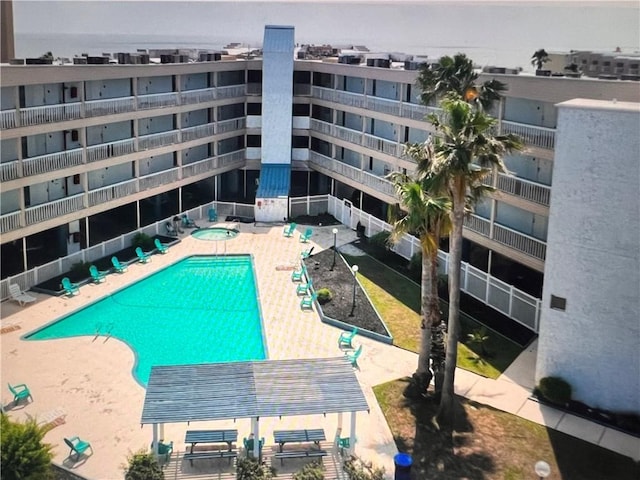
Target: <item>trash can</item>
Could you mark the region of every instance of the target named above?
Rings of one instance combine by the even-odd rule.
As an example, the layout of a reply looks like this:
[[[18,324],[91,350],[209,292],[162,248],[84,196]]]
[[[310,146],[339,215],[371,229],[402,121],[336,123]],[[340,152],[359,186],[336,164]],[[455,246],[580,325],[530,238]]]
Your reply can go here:
[[[399,453],[394,456],[394,461],[395,471],[394,480],[410,480],[410,476],[412,461],[412,456],[406,453]]]

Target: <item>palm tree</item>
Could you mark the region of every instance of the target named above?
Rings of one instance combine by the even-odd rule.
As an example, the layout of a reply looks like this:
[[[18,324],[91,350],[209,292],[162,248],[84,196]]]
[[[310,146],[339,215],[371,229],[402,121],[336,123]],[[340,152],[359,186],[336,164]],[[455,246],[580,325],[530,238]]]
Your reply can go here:
[[[397,242],[403,234],[410,233],[417,235],[420,241],[422,257],[421,290],[421,341],[417,368],[406,394],[413,397],[425,396],[432,377],[430,363],[432,339],[432,328],[440,323],[437,266],[437,256],[440,238],[448,233],[449,224],[448,217],[450,202],[447,197],[434,195],[431,188],[431,178],[423,175],[410,176],[399,172],[394,172],[389,175],[404,214],[400,216],[397,210],[390,215],[393,226],[391,241]],[[429,161],[428,153],[423,145],[413,144],[406,147],[405,154],[413,158],[419,163]]]
[[[472,60],[461,52],[452,57],[443,56],[436,65],[425,64],[420,68],[417,83],[421,91],[420,97],[423,104],[428,105],[432,100],[440,98],[452,91],[456,92],[460,97],[471,103],[481,106],[485,109],[490,109],[494,102],[501,98],[501,92],[506,91],[506,85],[498,80],[492,79],[480,85],[476,83],[479,75],[474,69]]]
[[[451,93],[445,97],[441,104],[443,111],[442,115],[430,115],[429,119],[438,133],[434,143],[434,159],[429,168],[434,180],[434,188],[438,191],[446,191],[451,201],[450,221],[451,225],[448,278],[449,284],[449,300],[448,331],[445,368],[445,375],[440,405],[437,418],[440,425],[445,428],[452,426],[453,418],[454,383],[459,333],[460,291],[460,275],[464,217],[466,209],[492,189],[483,186],[483,179],[495,169],[505,171],[502,158],[505,154],[523,148],[520,139],[514,135],[493,135],[496,120],[480,109],[474,108],[456,93]]]
[[[544,49],[540,49],[535,51],[531,58],[531,64],[536,67],[536,70],[541,70],[544,63],[546,63],[550,60],[547,53]]]

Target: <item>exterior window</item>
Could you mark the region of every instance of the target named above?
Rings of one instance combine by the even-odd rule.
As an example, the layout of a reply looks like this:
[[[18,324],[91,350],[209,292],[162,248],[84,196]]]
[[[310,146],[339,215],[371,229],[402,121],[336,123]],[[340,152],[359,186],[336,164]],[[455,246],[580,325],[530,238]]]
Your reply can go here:
[[[557,310],[564,311],[566,310],[566,298],[560,297],[554,296],[556,295],[551,295],[550,306],[550,308]]]

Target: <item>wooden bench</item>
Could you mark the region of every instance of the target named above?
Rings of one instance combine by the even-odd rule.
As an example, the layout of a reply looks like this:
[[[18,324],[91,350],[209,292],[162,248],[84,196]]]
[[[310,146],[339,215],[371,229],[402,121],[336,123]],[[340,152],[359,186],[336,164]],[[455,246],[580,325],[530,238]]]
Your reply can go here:
[[[313,450],[292,450],[274,453],[274,458],[280,459],[283,465],[285,458],[308,458],[323,457],[328,455],[327,451],[321,450],[311,449]]]
[[[193,466],[193,459],[220,459],[225,458],[229,459],[229,463],[231,463],[232,459],[237,458],[238,454],[237,450],[212,450],[210,451],[205,451],[187,452],[183,455],[183,459],[190,461],[191,466]]]

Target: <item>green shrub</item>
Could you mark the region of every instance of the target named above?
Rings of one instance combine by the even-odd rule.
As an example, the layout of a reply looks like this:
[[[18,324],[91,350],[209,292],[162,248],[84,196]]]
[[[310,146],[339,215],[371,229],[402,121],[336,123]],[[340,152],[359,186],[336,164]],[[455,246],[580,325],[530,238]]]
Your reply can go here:
[[[236,466],[236,470],[237,480],[271,480],[275,475],[275,469],[259,462],[253,458],[238,458]]]
[[[154,248],[154,243],[153,238],[146,234],[142,232],[137,232],[134,236],[132,240],[132,245],[135,249],[135,247],[140,247],[144,250],[150,250]]]
[[[555,404],[564,405],[571,400],[572,390],[570,384],[560,377],[555,377],[551,376],[542,378],[538,386],[539,391],[545,399]]]
[[[332,292],[327,288],[321,288],[317,290],[317,299],[320,304],[323,305],[329,302],[332,298]]]
[[[319,461],[314,461],[306,465],[299,471],[293,474],[293,480],[325,480],[324,465]]]
[[[0,423],[0,463],[2,467],[2,478],[9,480],[37,480],[50,478],[51,472],[50,467],[52,458],[51,445],[43,443],[42,440],[46,432],[45,428],[37,425],[35,420],[29,420],[25,423],[14,422],[6,414],[2,413]]]
[[[346,473],[349,480],[384,480],[385,469],[383,468],[374,467],[371,462],[366,462],[360,458],[352,455],[343,463],[343,469]]]
[[[125,480],[164,480],[164,473],[155,456],[153,453],[143,450],[141,450],[128,456],[128,465],[124,466]]]
[[[369,238],[368,242],[371,247],[371,251],[372,255],[380,260],[385,260],[389,257],[390,253],[390,232],[383,231],[376,234]]]

